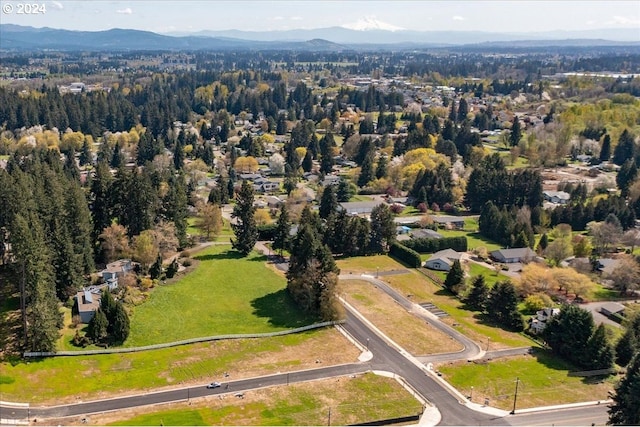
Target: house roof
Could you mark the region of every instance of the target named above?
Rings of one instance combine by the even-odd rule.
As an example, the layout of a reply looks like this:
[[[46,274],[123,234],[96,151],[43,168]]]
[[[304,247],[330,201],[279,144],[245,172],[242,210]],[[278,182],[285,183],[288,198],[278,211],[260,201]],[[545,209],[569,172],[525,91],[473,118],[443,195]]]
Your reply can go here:
[[[82,313],[96,310],[100,305],[101,295],[99,290],[95,291],[85,290],[77,292],[76,296],[78,307],[78,312]]]
[[[449,258],[442,256],[434,256],[430,257],[425,263],[439,262],[449,265],[450,266],[454,263]]]
[[[122,259],[115,261],[106,265],[106,268],[102,271],[114,273],[125,272],[129,271],[131,267],[131,260],[127,259]]]
[[[433,254],[428,260],[429,262],[433,259],[446,259],[451,261],[456,260],[460,260],[463,254],[456,251],[452,249],[444,249]]]
[[[542,193],[549,198],[556,197],[563,200],[569,200],[570,198],[570,194],[566,192],[562,191],[556,191],[546,190]]]
[[[601,305],[601,310],[603,309],[609,312],[610,313],[617,313],[621,312],[625,310],[625,306],[619,303],[609,301],[611,302],[605,302],[605,303]]]
[[[521,258],[519,259],[530,257],[528,258],[533,258],[537,255],[530,248],[526,247],[527,248],[518,248],[502,249],[490,252],[492,256],[500,255],[502,257],[506,259]]]
[[[434,238],[439,239],[443,238],[443,235],[433,230],[429,229],[416,229],[418,230],[414,230],[409,233],[412,238]]]
[[[341,207],[348,212],[369,211],[369,212],[375,207],[383,203],[379,201],[362,201],[360,202],[344,202],[340,203]]]
[[[437,223],[458,223],[462,222],[463,223],[465,219],[464,217],[460,217],[448,215],[435,215],[433,216],[432,217],[433,221]]]

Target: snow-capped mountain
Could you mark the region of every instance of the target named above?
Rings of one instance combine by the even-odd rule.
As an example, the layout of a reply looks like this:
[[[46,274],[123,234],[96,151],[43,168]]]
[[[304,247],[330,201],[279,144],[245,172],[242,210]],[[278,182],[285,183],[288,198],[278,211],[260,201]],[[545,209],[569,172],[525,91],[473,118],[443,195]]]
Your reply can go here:
[[[390,31],[392,32],[405,30],[404,28],[380,21],[374,16],[367,16],[353,23],[342,25],[342,27],[347,29],[359,31],[378,30]]]

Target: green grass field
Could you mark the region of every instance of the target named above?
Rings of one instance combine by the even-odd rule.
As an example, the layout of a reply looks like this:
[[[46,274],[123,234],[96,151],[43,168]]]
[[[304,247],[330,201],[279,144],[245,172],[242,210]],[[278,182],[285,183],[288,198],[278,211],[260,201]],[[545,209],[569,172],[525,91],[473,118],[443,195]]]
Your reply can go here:
[[[227,246],[213,246],[193,257],[201,262],[194,271],[173,284],[156,287],[144,303],[134,308],[131,317],[131,334],[125,343],[126,347],[132,347],[221,334],[267,332],[294,328],[312,323],[315,319],[303,315],[297,308],[287,293],[285,280],[265,265],[265,257],[253,253],[244,259]]]
[[[524,408],[608,399],[607,392],[613,388],[613,378],[603,379],[599,377],[584,378],[569,376],[569,372],[575,369],[561,360],[545,351],[539,349],[534,356],[520,356],[492,361],[482,364],[464,362],[440,366],[439,370],[444,374],[444,378],[466,396],[473,394],[473,402],[483,403],[485,398],[490,399],[489,405],[507,410],[512,409],[516,377],[520,382],[518,390],[517,408]]]
[[[325,364],[349,363],[356,360],[358,352],[339,332],[331,328],[271,338],[216,341],[134,353],[60,357],[22,360],[17,358],[0,363],[0,385],[3,400],[36,404],[60,404],[84,400],[117,396],[170,386],[205,384],[222,376],[224,372],[230,372],[233,379],[269,374],[280,371],[317,368],[316,359],[321,358]]]
[[[502,245],[481,235],[480,233],[471,231],[457,230],[444,230],[440,229],[436,231],[446,237],[453,237],[466,236],[468,243],[468,250],[472,250],[483,245],[489,252],[502,248]]]
[[[470,262],[466,266],[468,269],[468,273],[470,277],[468,280],[469,284],[471,279],[477,276],[482,275],[484,276],[486,284],[491,287],[494,284],[499,281],[511,280],[511,278],[501,273],[496,274],[496,271],[488,268],[482,265]]]
[[[230,397],[222,400],[216,399],[201,401],[194,401],[188,409],[184,407],[144,414],[112,423],[107,425],[266,425],[323,425],[327,423],[330,409],[332,425],[344,425],[418,414],[421,410],[421,405],[394,380],[370,374],[365,374],[350,378],[340,378],[252,391],[246,392],[243,401]]]

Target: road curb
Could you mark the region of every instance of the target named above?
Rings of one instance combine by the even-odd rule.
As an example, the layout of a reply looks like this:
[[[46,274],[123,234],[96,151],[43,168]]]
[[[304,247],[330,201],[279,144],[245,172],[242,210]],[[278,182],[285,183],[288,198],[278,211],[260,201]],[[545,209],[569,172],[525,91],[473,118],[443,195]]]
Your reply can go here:
[[[610,400],[605,400],[584,402],[580,402],[569,404],[554,405],[539,407],[521,409],[517,409],[515,415],[522,414],[539,412],[550,411],[561,409],[579,408],[582,407],[603,405],[607,405],[614,401]]]

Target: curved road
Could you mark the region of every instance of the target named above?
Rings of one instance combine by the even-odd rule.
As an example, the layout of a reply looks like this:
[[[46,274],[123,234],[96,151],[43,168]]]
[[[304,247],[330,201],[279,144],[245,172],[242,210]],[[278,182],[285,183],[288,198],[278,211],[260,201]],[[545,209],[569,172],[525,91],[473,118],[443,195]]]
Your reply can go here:
[[[191,387],[53,407],[15,407],[0,405],[0,410],[4,419],[23,420],[73,416],[183,400],[217,394],[247,392],[253,389],[296,382],[361,373],[373,370],[388,371],[400,376],[419,394],[438,409],[441,415],[440,425],[543,425],[556,424],[575,425],[602,424],[606,419],[606,404],[589,407],[569,408],[504,416],[492,415],[470,409],[465,399],[432,376],[421,362],[397,348],[384,337],[380,336],[374,327],[347,305],[346,322],[341,326],[352,338],[372,352],[373,358],[367,362],[350,364],[277,374],[228,382],[220,388],[210,390],[203,386]],[[465,347],[461,352],[437,355],[454,359],[479,358],[483,353],[477,344],[444,323],[391,288],[384,282],[369,276],[350,276],[339,276],[343,280],[365,280],[379,287],[401,305],[443,332],[460,341]]]

